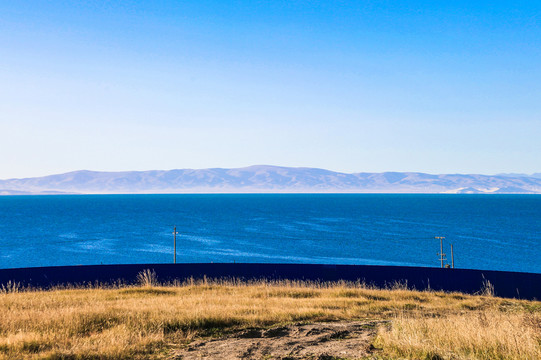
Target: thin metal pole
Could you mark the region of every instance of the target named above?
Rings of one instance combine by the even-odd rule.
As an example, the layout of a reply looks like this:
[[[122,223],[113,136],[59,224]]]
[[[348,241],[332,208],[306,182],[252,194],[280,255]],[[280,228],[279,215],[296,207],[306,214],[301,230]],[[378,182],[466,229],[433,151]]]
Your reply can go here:
[[[453,245],[451,242],[451,250],[452,264],[452,268],[454,268],[454,254],[453,249]]]

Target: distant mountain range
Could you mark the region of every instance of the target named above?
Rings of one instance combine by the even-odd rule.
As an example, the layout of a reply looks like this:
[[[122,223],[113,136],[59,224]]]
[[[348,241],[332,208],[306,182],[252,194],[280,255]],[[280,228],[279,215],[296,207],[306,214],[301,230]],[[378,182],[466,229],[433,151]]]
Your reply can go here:
[[[78,171],[42,177],[0,180],[0,195],[47,194],[128,194],[151,193],[480,193],[485,194],[508,193],[526,194],[541,193],[541,173],[531,175],[515,174],[484,175],[466,174],[443,174],[435,175],[415,172],[343,173],[314,168],[298,168],[258,165],[242,168],[226,169],[222,168],[116,172]]]
[[[537,178],[541,179],[541,173],[526,174],[520,173],[501,173],[503,174],[498,174],[498,176],[513,177],[517,178],[518,177],[530,177]]]

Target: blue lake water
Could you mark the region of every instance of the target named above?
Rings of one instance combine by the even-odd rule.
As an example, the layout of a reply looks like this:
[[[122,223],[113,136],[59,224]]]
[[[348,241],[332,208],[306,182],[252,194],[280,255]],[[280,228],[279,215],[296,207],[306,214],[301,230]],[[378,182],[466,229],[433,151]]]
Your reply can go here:
[[[541,195],[467,195],[313,194],[221,195],[93,195],[71,196],[0,196],[0,268],[60,265],[134,263],[165,263],[173,261],[173,226],[177,225],[177,262],[235,262],[365,264],[380,265],[441,266],[438,259],[439,243],[435,236],[446,236],[444,251],[450,260],[450,243],[454,243],[455,267],[541,273]]]

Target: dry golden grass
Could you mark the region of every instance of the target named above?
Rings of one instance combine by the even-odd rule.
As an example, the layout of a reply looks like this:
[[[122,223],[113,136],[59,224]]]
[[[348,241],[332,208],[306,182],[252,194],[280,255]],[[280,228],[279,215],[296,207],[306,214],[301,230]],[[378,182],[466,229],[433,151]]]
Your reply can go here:
[[[376,342],[384,348],[387,353],[397,358],[430,359],[515,359],[519,360],[532,359],[541,359],[541,315],[530,313],[506,313],[493,309],[482,311],[477,311],[467,314],[453,314],[440,317],[414,317],[406,315],[401,315],[393,320],[389,329],[382,330]]]
[[[205,282],[172,286],[159,286],[81,289],[60,289],[48,291],[25,291],[0,294],[0,359],[128,359],[165,358],[195,337],[204,336],[216,336],[248,327],[265,327],[294,322],[378,319],[391,320],[390,325],[380,331],[374,345],[380,348],[374,354],[384,358],[397,356],[408,358],[451,358],[480,359],[505,358],[528,359],[540,358],[540,325],[541,303],[453,293],[409,291],[401,288],[382,290],[364,288],[362,284],[333,283],[327,284],[292,282],[269,283]]]

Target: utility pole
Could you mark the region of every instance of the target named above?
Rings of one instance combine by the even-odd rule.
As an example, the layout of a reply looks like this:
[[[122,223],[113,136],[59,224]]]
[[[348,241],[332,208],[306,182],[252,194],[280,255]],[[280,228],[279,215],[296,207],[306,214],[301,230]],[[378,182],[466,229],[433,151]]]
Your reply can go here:
[[[451,258],[452,262],[452,265],[451,265],[454,270],[454,254],[453,249],[453,245],[451,242],[451,254],[452,260]]]
[[[174,264],[176,264],[176,239],[178,232],[176,230],[176,226],[175,224],[173,233],[174,237]]]
[[[439,239],[440,241],[440,253],[438,253],[439,258],[441,262],[441,268],[445,267],[444,266],[443,262],[444,262],[446,254],[444,253],[443,252],[443,241],[445,238],[446,237],[442,237],[436,236],[435,239]]]

